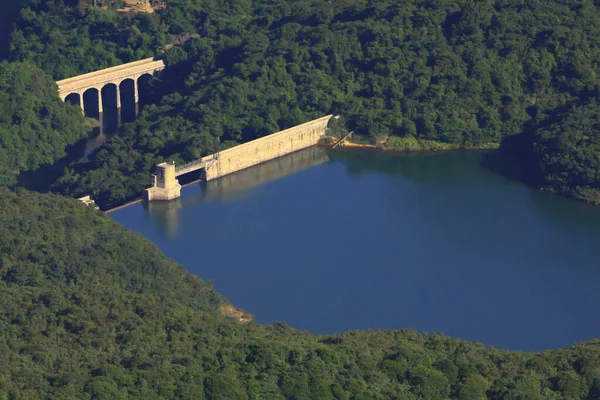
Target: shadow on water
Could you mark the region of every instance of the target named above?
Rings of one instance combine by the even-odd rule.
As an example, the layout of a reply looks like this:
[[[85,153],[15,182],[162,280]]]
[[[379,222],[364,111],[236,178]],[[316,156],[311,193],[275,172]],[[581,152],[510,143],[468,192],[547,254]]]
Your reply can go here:
[[[123,101],[123,99],[134,99],[134,86],[132,81],[126,81],[120,85],[121,97],[122,99],[120,108],[117,107],[116,98],[116,86],[112,85],[107,85],[103,90],[103,106],[104,112],[100,113],[94,111],[88,112],[86,108],[86,114],[90,114],[93,121],[94,127],[89,139],[82,141],[79,152],[80,156],[84,158],[88,157],[110,139],[114,135],[118,133],[122,125],[126,123],[135,121],[139,111],[139,104],[136,104],[132,101]],[[143,92],[147,90],[148,80],[140,84],[140,91]],[[98,101],[95,97],[91,102]]]
[[[173,92],[173,88],[183,86],[184,71],[191,68],[189,64],[183,63],[160,72],[160,79],[155,79],[149,75],[144,75],[138,80],[139,104],[125,99],[134,99],[134,86],[132,81],[126,80],[120,85],[121,103],[121,108],[117,108],[116,97],[116,87],[108,85],[103,90],[103,113],[98,113],[98,94],[93,90],[88,90],[84,95],[85,113],[91,127],[90,136],[76,144],[65,149],[67,155],[53,164],[40,166],[36,171],[21,172],[18,179],[18,186],[33,190],[44,192],[49,191],[51,186],[62,176],[64,169],[76,163],[85,163],[90,156],[110,139],[113,135],[118,134],[124,124],[135,121],[141,109],[150,104],[158,104],[163,96]],[[79,106],[79,96],[67,97],[67,101]]]
[[[589,204],[552,193],[542,191],[531,190],[531,196],[532,200],[537,209],[554,223],[562,227],[582,229],[589,233],[600,233],[600,207],[595,205]]]
[[[62,175],[66,168],[78,162],[85,162],[88,157],[105,143],[115,134],[117,134],[120,123],[124,123],[123,114],[126,114],[127,122],[135,120],[135,109],[131,110],[124,106],[125,111],[116,109],[109,109],[93,118],[88,118],[92,127],[89,137],[65,149],[66,156],[51,164],[42,165],[37,169],[33,171],[20,172],[18,179],[18,186],[37,191],[44,192],[49,191],[51,187]]]
[[[331,152],[331,159],[345,164],[349,175],[357,177],[363,174],[376,172],[394,176],[403,176],[416,182],[445,183],[452,179],[469,180],[480,179],[482,172],[478,167],[489,152],[485,150],[462,150],[443,152],[390,152],[368,149],[340,149]],[[423,162],[427,159],[431,162]]]
[[[121,129],[122,125],[136,120],[141,109],[150,104],[158,104],[163,96],[173,93],[174,88],[185,90],[184,78],[192,67],[190,63],[185,62],[160,71],[158,76],[143,75],[138,81],[139,95],[139,104],[125,99],[134,99],[134,83],[130,80],[123,81],[119,87],[121,100],[121,107],[117,109],[116,98],[116,85],[107,85],[102,89],[103,103],[103,113],[98,114],[97,109],[86,107],[86,115],[90,115],[96,121],[94,129],[90,138],[80,144],[80,151],[81,157],[85,158],[91,155]],[[89,93],[90,100],[86,100],[86,104],[97,104],[97,94]],[[174,109],[174,113],[180,112]]]
[[[162,201],[144,202],[143,204],[147,217],[155,221],[160,230],[166,237],[171,238],[176,236],[179,224],[179,209],[185,206],[209,202],[232,202],[239,201],[253,194],[254,190],[260,186],[326,162],[330,160],[329,153],[324,149],[317,146],[313,146],[240,171],[209,182],[193,182],[186,185],[187,189],[182,189],[182,198],[174,201],[160,202]]]
[[[536,209],[551,221],[564,228],[579,229],[597,233],[600,231],[600,207],[587,204],[559,195],[534,189],[539,186],[540,176],[531,160],[525,162],[514,159],[520,155],[487,150],[471,150],[442,152],[397,153],[360,149],[341,149],[330,152],[332,161],[344,163],[350,176],[357,177],[367,173],[377,173],[404,177],[416,183],[445,184],[452,184],[472,182],[477,185],[486,184],[490,189],[500,182],[522,188],[524,194]],[[524,139],[514,137],[515,146]],[[435,201],[431,205],[431,208],[436,208]],[[484,186],[480,190],[487,190]]]
[[[115,108],[109,108],[103,113],[97,114],[95,118],[88,118],[92,127],[89,137],[65,149],[66,156],[51,164],[42,165],[37,169],[33,171],[20,172],[18,179],[18,186],[37,191],[44,192],[49,191],[51,187],[62,175],[66,168],[78,162],[86,162],[86,158],[103,145],[111,137],[118,132],[119,125],[123,122],[123,115],[122,111]],[[135,108],[133,112],[125,106],[127,121],[133,121],[135,118]],[[118,118],[121,117],[120,124]]]
[[[540,160],[533,149],[534,137],[531,131],[519,134],[507,137],[503,141],[500,150],[485,153],[480,163],[481,167],[497,176],[500,176],[516,184],[525,185],[531,188],[528,192],[533,203],[538,210],[552,221],[564,227],[583,229],[589,232],[600,232],[600,207],[584,203],[565,196],[540,190],[544,185],[544,177],[540,167]]]
[[[156,220],[158,226],[164,227],[164,234],[169,237],[176,233],[178,210],[184,206],[209,202],[235,202],[251,196],[259,186],[325,162],[344,164],[349,177],[357,178],[364,174],[374,173],[405,178],[413,182],[440,185],[471,184],[474,189],[484,181],[493,186],[500,182],[510,181],[508,178],[490,169],[482,168],[484,162],[491,152],[482,150],[473,150],[442,152],[419,152],[411,153],[389,152],[366,149],[348,149],[328,150],[315,146],[262,164],[246,169],[210,182],[191,182],[198,177],[194,175],[180,178],[181,184],[194,190],[182,190],[182,200],[176,206],[158,202],[144,205],[149,218]],[[532,197],[543,211],[553,211],[552,200],[556,198],[546,193],[531,192]],[[561,216],[559,212],[552,217]],[[586,219],[583,212],[581,218]],[[426,201],[422,204],[430,204]]]

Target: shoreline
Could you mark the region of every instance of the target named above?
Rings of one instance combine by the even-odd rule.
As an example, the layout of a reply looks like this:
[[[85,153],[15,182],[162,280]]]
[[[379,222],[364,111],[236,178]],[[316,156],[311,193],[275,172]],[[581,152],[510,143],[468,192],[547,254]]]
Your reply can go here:
[[[419,152],[439,152],[448,151],[471,150],[494,150],[498,149],[499,145],[498,143],[490,143],[474,146],[452,145],[447,145],[439,146],[423,144],[418,148],[408,146],[395,148],[387,146],[383,143],[382,145],[377,145],[365,143],[357,143],[347,139],[340,143],[337,147],[343,148],[362,149],[368,149],[386,152],[408,153]],[[335,143],[336,142],[331,143],[327,142],[320,145],[331,150]]]
[[[469,150],[490,150],[497,149],[498,145],[494,143],[488,145],[468,147],[460,146],[455,146],[447,148],[425,147],[416,149],[414,148],[391,148],[384,146],[365,143],[357,143],[347,139],[337,146],[341,148],[358,149],[387,152],[390,153],[399,153],[434,152]],[[144,201],[143,194],[136,199],[125,200],[124,203],[117,205],[106,210],[99,210],[107,214],[130,206]],[[331,150],[335,143],[335,142],[325,142],[315,145],[328,149],[326,150]],[[189,186],[203,181],[198,179],[181,185],[181,189]]]
[[[141,197],[135,200],[128,201],[123,204],[116,206],[107,210],[100,210],[103,212],[108,214],[109,213],[135,204],[139,203],[143,201],[143,198],[140,196]]]
[[[144,201],[143,194],[138,198],[134,200],[130,200],[126,201],[122,204],[113,207],[106,210],[101,210],[102,212],[107,213],[108,213],[119,210]],[[196,183],[202,182],[201,178],[181,185],[181,189]]]

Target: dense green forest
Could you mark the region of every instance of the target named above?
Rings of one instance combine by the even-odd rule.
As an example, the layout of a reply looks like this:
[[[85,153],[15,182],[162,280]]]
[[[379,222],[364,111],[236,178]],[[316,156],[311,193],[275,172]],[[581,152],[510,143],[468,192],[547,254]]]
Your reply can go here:
[[[57,87],[51,77],[35,66],[27,62],[0,62],[0,185],[7,185],[15,183],[19,172],[44,168],[44,164],[51,164],[67,155],[64,149],[86,137],[89,127],[81,113],[80,108],[62,102],[57,96]]]
[[[391,137],[391,148],[411,147],[417,141],[468,147],[492,146],[515,135],[539,136],[540,143],[511,153],[511,145],[504,146],[505,158],[539,159],[538,163],[527,162],[540,173],[537,185],[595,202],[600,184],[597,158],[577,156],[584,142],[571,135],[555,136],[570,109],[588,108],[597,101],[599,81],[595,72],[600,54],[596,4],[591,0],[546,1],[458,0],[396,2],[383,0],[366,2],[353,0],[247,1],[169,0],[166,8],[152,14],[130,14],[93,9],[91,1],[70,5],[65,1],[35,2],[23,11],[13,36],[11,59],[32,61],[58,78],[160,53],[165,44],[185,42],[166,51],[165,56],[172,69],[160,78],[171,92],[146,109],[135,124],[124,127],[119,136],[88,161],[69,167],[54,189],[72,195],[91,193],[105,207],[139,194],[154,164],[165,159],[188,160],[213,150],[217,136],[222,141],[247,141],[327,113],[341,113],[347,128],[383,144]],[[563,177],[565,164],[570,164],[569,177]],[[590,128],[590,142],[598,135]]]
[[[597,184],[600,180],[600,106],[596,99],[587,103],[579,104],[562,111],[549,124],[543,124],[535,131],[534,148],[535,155],[540,159],[541,171],[545,178],[545,182],[551,189],[566,193],[578,198],[600,204],[600,192]]]
[[[126,230],[105,215],[71,198],[22,190],[0,189],[0,397],[4,399],[197,399],[429,399],[597,399],[600,395],[600,341],[591,341],[564,349],[539,353],[508,352],[435,334],[418,334],[412,331],[353,331],[327,336],[299,332],[283,324],[265,325],[239,322],[221,312],[226,302],[209,285],[166,258],[155,246],[138,234]]]
[[[123,2],[116,1],[106,2],[110,9],[92,8],[93,0],[53,0],[49,1],[31,0],[21,13],[15,24],[15,29],[11,36],[9,60],[28,60],[50,74],[57,80],[104,68],[153,56],[158,52],[161,43],[167,43],[167,28],[158,15],[148,14],[126,14],[117,12],[116,8]]]
[[[78,107],[60,102],[53,80],[158,54],[164,49],[169,68],[154,82],[151,101],[134,123],[126,124],[117,136],[92,157],[69,165],[52,188],[67,195],[91,194],[105,207],[140,194],[155,163],[165,159],[188,160],[234,143],[249,140],[327,113],[341,113],[343,127],[378,143],[429,143],[469,147],[502,144],[495,161],[534,185],[599,203],[600,169],[598,134],[598,11],[593,0],[532,1],[516,0],[367,1],[201,0],[167,0],[167,7],[152,14],[117,13],[120,1],[97,1],[108,9],[93,8],[94,0],[32,0],[15,24],[8,62],[0,63],[0,186],[14,186],[20,173],[43,169],[65,157],[68,147],[87,135],[89,128]],[[508,352],[435,334],[395,331],[348,332],[326,336],[299,332],[283,324],[242,323],[228,313],[228,303],[206,283],[168,259],[150,242],[74,199],[17,189],[0,189],[0,399],[265,399],[587,399],[600,399],[600,341],[591,341],[563,349],[538,353]]]

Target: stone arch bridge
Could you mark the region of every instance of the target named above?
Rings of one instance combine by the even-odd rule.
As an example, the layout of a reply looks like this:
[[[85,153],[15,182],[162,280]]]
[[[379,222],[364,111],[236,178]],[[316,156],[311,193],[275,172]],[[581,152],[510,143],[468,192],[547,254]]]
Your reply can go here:
[[[137,104],[139,99],[139,89],[138,80],[145,75],[152,75],[156,72],[164,69],[165,65],[163,60],[158,60],[154,58],[145,59],[97,71],[62,80],[56,82],[58,86],[59,95],[62,100],[66,101],[68,97],[75,96],[85,114],[84,97],[84,93],[93,90],[97,92],[97,106],[99,114],[103,112],[103,101],[102,90],[110,85],[116,86],[116,104],[117,108],[121,108],[121,85],[125,82],[129,80],[133,81],[134,102]]]

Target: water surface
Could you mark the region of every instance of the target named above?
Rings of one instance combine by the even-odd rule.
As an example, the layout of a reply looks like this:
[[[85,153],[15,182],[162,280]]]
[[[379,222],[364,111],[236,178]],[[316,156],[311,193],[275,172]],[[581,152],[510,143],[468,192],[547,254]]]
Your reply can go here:
[[[511,182],[479,166],[483,152],[463,152],[409,155],[356,151],[327,152],[312,148],[207,184],[194,184],[182,190],[182,199],[169,203],[139,204],[110,213],[116,221],[143,234],[197,276],[216,282],[214,286],[235,304],[255,314],[257,323],[284,321],[293,327],[317,333],[330,333],[353,329],[415,329],[422,332],[442,332],[448,335],[508,349],[537,350],[556,348],[600,336],[600,322],[594,315],[600,303],[598,249],[600,242],[600,210]]]

